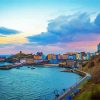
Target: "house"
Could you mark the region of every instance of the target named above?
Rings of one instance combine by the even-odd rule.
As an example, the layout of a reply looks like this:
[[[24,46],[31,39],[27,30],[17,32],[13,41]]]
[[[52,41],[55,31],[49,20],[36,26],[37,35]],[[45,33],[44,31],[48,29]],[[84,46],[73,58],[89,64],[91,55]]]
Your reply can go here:
[[[33,58],[35,60],[42,60],[42,56],[38,55],[34,55]]]
[[[66,62],[66,66],[69,67],[75,67],[76,63],[76,61],[72,60],[67,60]]]
[[[20,63],[27,64],[33,64],[34,63],[34,59],[32,58],[22,58],[24,59],[20,59]]]
[[[67,54],[63,54],[62,57],[63,60],[67,60],[69,55]]]
[[[86,54],[86,60],[90,60],[91,56],[89,52]]]
[[[73,55],[68,55],[68,59],[71,60],[76,60],[76,54],[71,54]]]
[[[60,54],[58,54],[58,60],[62,60],[63,58],[64,57]]]
[[[48,54],[47,56],[47,60],[56,59],[56,55],[54,54]]]
[[[25,59],[20,59],[20,63],[26,63],[26,59],[24,58]]]
[[[33,58],[29,58],[27,59],[26,60],[26,64],[33,64],[34,63],[34,59]]]
[[[5,58],[0,58],[0,61],[5,61]]]
[[[47,56],[47,60],[49,60],[49,63],[53,64],[57,64],[58,63],[59,55],[52,54],[48,54]]]
[[[76,54],[76,59],[79,60],[81,60],[81,54],[79,53]]]
[[[39,63],[43,62],[43,58],[42,60],[43,56],[44,55],[37,54],[39,55],[35,55],[33,56],[34,62],[35,63]]]

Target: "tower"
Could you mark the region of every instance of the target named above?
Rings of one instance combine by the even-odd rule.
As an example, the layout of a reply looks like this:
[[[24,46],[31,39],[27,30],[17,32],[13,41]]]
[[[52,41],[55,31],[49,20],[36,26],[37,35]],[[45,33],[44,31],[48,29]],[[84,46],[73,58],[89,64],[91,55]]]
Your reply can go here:
[[[100,42],[97,46],[97,51],[100,52]]]

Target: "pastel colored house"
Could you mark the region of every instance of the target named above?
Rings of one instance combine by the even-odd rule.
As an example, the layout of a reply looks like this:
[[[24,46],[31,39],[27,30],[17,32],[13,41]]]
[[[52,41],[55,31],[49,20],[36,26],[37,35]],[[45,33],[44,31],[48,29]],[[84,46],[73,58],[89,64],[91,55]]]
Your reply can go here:
[[[81,59],[79,60],[86,60],[86,53],[84,52],[80,52],[80,57]]]
[[[71,60],[76,60],[76,54],[71,54],[73,55],[68,55],[68,59]]]
[[[5,58],[0,58],[0,61],[5,61]]]
[[[47,56],[47,60],[49,60],[49,63],[53,64],[57,64],[58,63],[59,55],[52,54],[48,54]]]
[[[27,60],[26,58],[26,63],[29,64],[33,64],[34,63],[34,59],[30,58],[28,58]]]
[[[40,55],[35,55],[33,56],[34,62],[35,63],[39,63],[43,62],[42,56]]]
[[[24,59],[20,59],[20,63],[29,64],[33,64],[34,63],[34,59],[32,58],[22,58]]]
[[[35,55],[33,57],[34,60],[41,60],[43,58],[41,57],[43,56]]]
[[[90,60],[91,56],[89,52],[88,52],[86,57],[88,57],[85,59]]]
[[[69,55],[67,54],[63,54],[62,57],[63,60],[67,60]]]
[[[24,58],[25,59],[20,59],[20,63],[26,63],[26,59]]]
[[[46,60],[46,56],[44,55],[42,55],[42,60]]]
[[[79,53],[76,54],[76,59],[79,60],[81,60],[81,54]]]
[[[61,54],[58,54],[58,60],[62,60],[63,58]]]

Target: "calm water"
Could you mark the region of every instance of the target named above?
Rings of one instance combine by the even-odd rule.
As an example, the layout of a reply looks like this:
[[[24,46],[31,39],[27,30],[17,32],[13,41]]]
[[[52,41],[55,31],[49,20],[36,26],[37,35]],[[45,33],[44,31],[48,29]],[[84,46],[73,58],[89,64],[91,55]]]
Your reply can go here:
[[[54,90],[58,91],[60,93],[64,91],[61,89],[66,89],[68,88],[81,78],[79,75],[73,73],[61,72],[60,73],[61,68],[56,67],[52,68],[40,67],[35,67],[35,69],[27,68],[29,67],[25,66],[18,69],[5,70],[0,70],[0,100],[54,100],[55,96]]]
[[[0,62],[0,66],[10,65],[12,63],[4,62]]]
[[[1,55],[0,53],[0,57],[3,57],[8,58],[9,57],[13,55]]]

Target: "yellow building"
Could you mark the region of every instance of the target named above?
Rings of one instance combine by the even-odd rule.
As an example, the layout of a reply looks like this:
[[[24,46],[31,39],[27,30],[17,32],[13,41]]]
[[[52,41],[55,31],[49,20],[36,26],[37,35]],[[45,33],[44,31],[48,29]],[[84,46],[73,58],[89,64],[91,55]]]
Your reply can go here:
[[[82,59],[80,57],[80,53],[77,53],[76,55],[76,59],[78,60]]]
[[[48,54],[47,57],[48,60],[52,59],[56,59],[56,55],[54,54]]]
[[[33,56],[34,60],[41,60],[42,58],[42,57],[38,55],[35,55]]]

